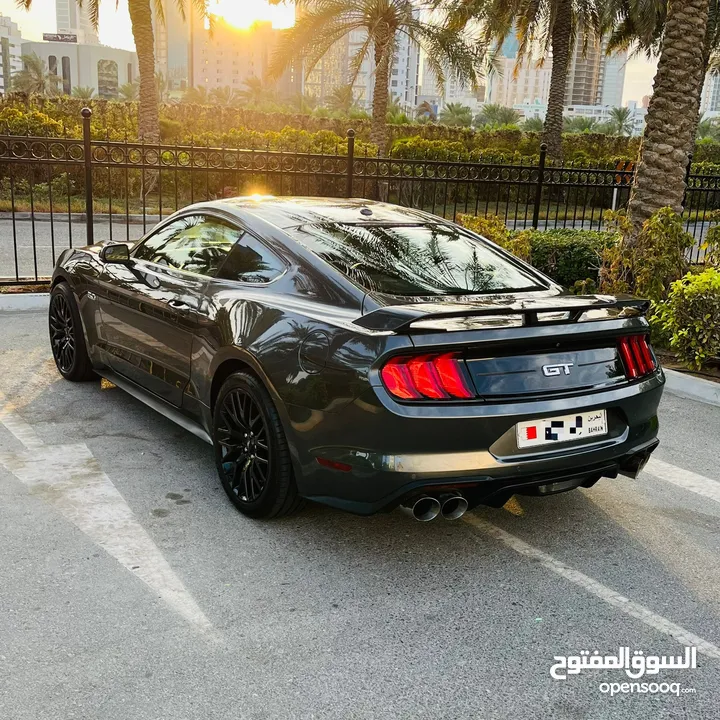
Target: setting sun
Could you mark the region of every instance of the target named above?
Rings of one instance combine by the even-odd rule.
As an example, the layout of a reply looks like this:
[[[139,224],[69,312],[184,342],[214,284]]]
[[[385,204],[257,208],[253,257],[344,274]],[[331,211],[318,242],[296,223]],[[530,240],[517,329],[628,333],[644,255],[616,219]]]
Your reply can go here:
[[[229,24],[238,28],[249,28],[254,23],[260,21],[270,21],[276,29],[291,27],[294,23],[295,12],[293,4],[270,5],[266,0],[212,0],[209,4],[209,13],[224,19]]]

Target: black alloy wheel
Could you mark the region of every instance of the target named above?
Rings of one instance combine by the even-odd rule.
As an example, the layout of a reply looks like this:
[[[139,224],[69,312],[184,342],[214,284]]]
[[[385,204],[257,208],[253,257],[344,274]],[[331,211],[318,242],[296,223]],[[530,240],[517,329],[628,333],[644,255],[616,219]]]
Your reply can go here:
[[[255,376],[242,372],[232,375],[225,381],[215,402],[213,435],[217,468],[224,489],[237,508],[247,516],[255,518],[273,518],[293,512],[301,503],[294,479],[287,442],[277,411],[266,389]]]
[[[66,283],[60,283],[53,288],[50,295],[49,318],[49,329],[51,348],[56,366],[63,377],[72,381],[79,381],[92,379],[94,375],[88,354],[78,309],[72,291]]]
[[[220,445],[222,454],[222,466],[228,485],[234,494],[244,503],[254,503],[259,499],[267,486],[271,463],[268,435],[268,431],[259,407],[251,395],[241,388],[234,388],[224,396],[220,413],[223,422],[216,428],[216,441]]]

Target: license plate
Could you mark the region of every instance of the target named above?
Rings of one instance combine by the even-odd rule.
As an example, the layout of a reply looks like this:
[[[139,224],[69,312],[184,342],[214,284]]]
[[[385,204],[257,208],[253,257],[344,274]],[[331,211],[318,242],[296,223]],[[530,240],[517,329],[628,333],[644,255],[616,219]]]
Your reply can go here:
[[[608,435],[606,410],[594,410],[596,411],[585,412],[568,415],[522,422],[516,426],[518,448],[525,448],[574,441],[599,436]]]

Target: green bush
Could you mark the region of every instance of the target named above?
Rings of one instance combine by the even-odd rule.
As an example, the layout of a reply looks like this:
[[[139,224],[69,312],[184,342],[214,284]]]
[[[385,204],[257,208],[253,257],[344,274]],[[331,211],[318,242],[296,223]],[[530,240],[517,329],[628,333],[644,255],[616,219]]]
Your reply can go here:
[[[716,268],[707,268],[701,273],[688,275],[672,284],[667,302],[663,304],[659,313],[665,330],[670,338],[670,346],[677,354],[680,360],[697,369],[701,369],[712,359],[720,356],[720,271]]]
[[[594,291],[599,282],[599,272],[603,251],[616,244],[618,239],[614,233],[598,231],[567,229],[557,229],[545,231],[525,231],[529,236],[531,264],[562,285],[572,289],[579,289],[584,292]]]
[[[618,234],[611,232],[569,229],[541,230],[525,230],[518,232],[509,232],[501,219],[495,216],[477,216],[461,215],[458,220],[462,225],[500,245],[513,254],[529,262],[535,267],[561,285],[580,292],[593,292],[599,283],[599,272],[601,264],[601,258],[608,248],[615,246],[618,241]]]

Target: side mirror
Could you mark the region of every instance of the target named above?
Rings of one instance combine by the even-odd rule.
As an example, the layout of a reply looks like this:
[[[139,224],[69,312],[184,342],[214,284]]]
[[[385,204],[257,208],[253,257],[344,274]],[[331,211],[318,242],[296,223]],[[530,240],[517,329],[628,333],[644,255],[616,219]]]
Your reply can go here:
[[[130,260],[129,248],[124,244],[110,244],[103,247],[100,252],[100,259],[106,263],[112,263],[127,264]]]

